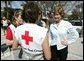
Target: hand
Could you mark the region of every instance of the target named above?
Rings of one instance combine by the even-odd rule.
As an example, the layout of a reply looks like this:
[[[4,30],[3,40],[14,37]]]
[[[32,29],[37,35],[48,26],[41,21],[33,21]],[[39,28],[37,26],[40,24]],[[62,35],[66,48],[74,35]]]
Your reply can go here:
[[[68,41],[67,38],[64,38],[64,40],[60,42],[64,45],[67,46],[68,45]]]

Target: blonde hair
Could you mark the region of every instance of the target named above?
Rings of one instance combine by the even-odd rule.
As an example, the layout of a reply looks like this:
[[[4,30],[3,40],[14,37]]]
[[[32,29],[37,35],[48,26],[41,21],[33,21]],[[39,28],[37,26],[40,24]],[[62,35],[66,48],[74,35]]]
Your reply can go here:
[[[16,21],[14,20],[19,17],[20,14],[21,16],[21,11],[15,11],[13,17],[12,18],[12,22]]]
[[[54,16],[57,12],[58,13],[63,17],[64,17],[64,13],[65,15],[64,10],[61,6],[57,6],[59,7],[55,7],[54,10]]]

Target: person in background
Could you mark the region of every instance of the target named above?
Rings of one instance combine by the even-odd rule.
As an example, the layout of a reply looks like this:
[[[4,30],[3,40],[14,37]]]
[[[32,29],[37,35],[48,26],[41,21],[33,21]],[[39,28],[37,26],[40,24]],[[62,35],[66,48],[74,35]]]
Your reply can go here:
[[[54,14],[51,10],[48,15],[48,16],[49,28],[51,24],[54,23],[55,23],[54,16]]]
[[[5,35],[8,24],[8,22],[6,18],[4,16],[1,21],[2,25],[3,24],[2,28],[3,26],[4,35]]]
[[[54,16],[54,14],[51,10],[48,14],[47,25],[48,23],[48,33],[50,29],[50,25],[54,23],[55,23]]]
[[[41,17],[39,17],[41,19],[36,22],[37,25],[41,26],[41,27],[46,27],[46,24],[45,21],[43,21],[42,17],[43,15],[41,14]],[[41,12],[42,13],[42,12]]]
[[[54,11],[54,15],[55,23],[54,23],[50,25],[49,38],[50,43],[51,47],[52,56],[51,60],[66,60],[67,59],[68,49],[68,45],[72,44],[72,43],[76,42],[77,38],[78,40],[79,35],[77,31],[75,30],[70,22],[66,21],[63,20],[64,15],[64,11],[62,7],[58,6],[60,7],[55,7]]]
[[[19,26],[23,24],[23,21],[21,17],[21,11],[15,11],[13,16],[12,19],[12,23],[7,27],[6,36],[5,35],[6,39],[6,45],[8,45],[10,50],[10,52],[12,47],[14,40],[15,42],[14,37],[15,29]],[[22,53],[22,52],[20,52],[19,55],[20,58]],[[21,49],[20,51],[22,51]]]

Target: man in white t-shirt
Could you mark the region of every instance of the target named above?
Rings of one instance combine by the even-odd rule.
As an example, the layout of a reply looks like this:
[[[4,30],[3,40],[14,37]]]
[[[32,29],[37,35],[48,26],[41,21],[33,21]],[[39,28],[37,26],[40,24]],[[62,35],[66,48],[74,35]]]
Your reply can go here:
[[[47,29],[44,28],[39,26],[35,24],[27,24],[26,22],[24,25],[22,25],[16,28],[16,30],[15,30],[15,36],[18,41],[18,43],[20,43],[24,52],[23,54],[23,56],[27,57],[28,56],[29,57],[29,59],[37,59],[37,57],[40,59],[41,58],[41,59],[44,59],[42,58],[43,56],[42,54],[43,54],[42,47],[41,46],[44,41],[47,32]],[[28,53],[28,55],[25,54]],[[35,55],[38,55],[35,57]],[[33,57],[34,56],[34,57]]]
[[[30,2],[24,6],[22,14],[22,18],[26,23],[22,25],[17,27],[15,31],[15,38],[13,38],[17,41],[14,41],[13,48],[14,49],[18,46],[18,42],[21,46],[23,51],[23,56],[21,57],[25,59],[23,60],[44,60],[44,58],[45,56],[45,59],[50,60],[51,58],[51,54],[49,44],[48,42],[47,29],[36,24],[35,25],[36,21],[40,20],[41,16],[41,11],[37,4],[34,3],[34,2]]]

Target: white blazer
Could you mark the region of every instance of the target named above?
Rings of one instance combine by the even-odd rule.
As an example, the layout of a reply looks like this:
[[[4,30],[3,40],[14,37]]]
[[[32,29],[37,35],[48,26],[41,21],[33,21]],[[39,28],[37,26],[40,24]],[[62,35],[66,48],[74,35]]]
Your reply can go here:
[[[76,41],[79,36],[78,31],[77,33],[76,29],[74,29],[71,23],[67,21],[61,20],[58,26],[57,25],[56,23],[51,24],[49,34],[49,43],[51,46],[56,45],[57,45],[57,49],[59,50],[64,48],[67,47],[60,42],[63,41],[65,37],[66,39],[67,37],[68,43],[69,44],[71,44]]]

